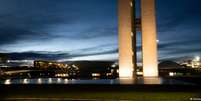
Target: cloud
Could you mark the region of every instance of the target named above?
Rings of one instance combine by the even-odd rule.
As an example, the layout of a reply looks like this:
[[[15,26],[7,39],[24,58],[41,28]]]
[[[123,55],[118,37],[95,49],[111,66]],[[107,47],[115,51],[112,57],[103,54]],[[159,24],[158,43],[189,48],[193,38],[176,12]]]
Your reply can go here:
[[[190,39],[187,39],[183,40],[171,41],[163,43],[159,43],[158,49],[159,47],[160,50],[164,50],[162,49],[166,50],[168,48],[181,48],[179,47],[190,48],[195,46],[199,46],[200,45],[199,41],[200,43],[201,39],[196,39],[194,40]]]
[[[180,29],[185,27],[183,26],[188,26],[192,28],[193,27],[198,27],[197,25],[201,26],[201,20],[199,20],[201,15],[201,7],[200,9],[201,1],[199,0],[176,0],[174,1],[168,0],[164,1],[157,1],[157,11],[158,27],[158,31],[160,32],[164,32],[175,31],[182,30]],[[184,30],[189,30],[187,29],[181,29]]]
[[[5,53],[3,54],[7,54],[10,59],[20,59],[18,60],[28,59],[41,60],[39,59],[46,60],[60,60],[71,59],[79,57],[86,57],[102,55],[107,55],[116,54],[118,53],[118,49],[114,47],[111,47],[111,45],[106,45],[106,44],[104,45],[99,45],[101,46],[87,48],[75,50],[66,52],[62,51],[51,51],[53,52],[45,51],[33,51],[21,52]],[[89,60],[91,59],[89,58],[88,58]]]
[[[0,45],[13,44],[14,44],[20,41],[26,40],[30,41],[37,40],[49,40],[57,36],[55,35],[51,35],[47,33],[40,33],[27,30],[22,29],[10,28],[8,27],[4,28],[0,27],[0,36],[1,40],[0,41]]]
[[[117,30],[119,29],[116,27],[115,28],[110,26],[99,27],[89,26],[91,27],[87,28],[84,30],[80,32],[78,32],[74,34],[67,35],[66,39],[67,38],[80,40],[78,39],[91,39],[95,38],[110,37],[116,37],[118,34]]]
[[[164,43],[160,43],[158,47],[159,51],[159,59],[162,60],[166,60],[170,59],[174,60],[178,60],[181,59],[179,60],[185,59],[185,60],[196,55],[201,55],[201,49],[200,44],[201,40],[179,40],[177,41],[172,41]]]

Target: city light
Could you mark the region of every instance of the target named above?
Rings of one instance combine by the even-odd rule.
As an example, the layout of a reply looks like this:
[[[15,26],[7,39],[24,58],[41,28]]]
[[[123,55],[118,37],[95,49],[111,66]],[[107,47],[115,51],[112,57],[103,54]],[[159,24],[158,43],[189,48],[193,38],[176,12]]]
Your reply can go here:
[[[93,78],[94,77],[98,77],[102,75],[99,73],[92,73]]]
[[[131,68],[123,68],[119,70],[119,76],[122,78],[132,78],[133,76],[133,69]]]
[[[61,83],[61,78],[57,78],[57,83]]]
[[[193,68],[201,68],[201,63],[200,58],[201,57],[198,56],[194,57],[194,58],[191,62],[192,69]]]
[[[143,75],[143,72],[139,71],[137,71],[136,74],[139,75]]]
[[[130,4],[131,8],[133,5],[133,3],[131,1]]]
[[[157,73],[158,69],[157,71],[158,68],[149,66],[147,67],[143,67],[146,69],[143,69],[143,76],[146,77],[157,77],[158,75],[158,71]]]
[[[174,76],[176,74],[173,72],[169,72],[169,76]]]
[[[68,84],[68,79],[64,79],[64,83],[67,84]]]
[[[52,78],[48,78],[48,83],[52,83]]]
[[[8,85],[11,84],[11,80],[10,79],[6,79],[8,80],[5,80],[4,84]]]
[[[196,56],[195,59],[196,61],[200,61],[200,57],[198,56]]]
[[[159,41],[161,40],[156,40],[157,43],[161,42]]]
[[[23,79],[23,84],[28,84],[28,82],[29,84],[28,79]]]
[[[39,85],[40,84],[42,83],[42,79],[40,78],[39,77],[37,81]]]

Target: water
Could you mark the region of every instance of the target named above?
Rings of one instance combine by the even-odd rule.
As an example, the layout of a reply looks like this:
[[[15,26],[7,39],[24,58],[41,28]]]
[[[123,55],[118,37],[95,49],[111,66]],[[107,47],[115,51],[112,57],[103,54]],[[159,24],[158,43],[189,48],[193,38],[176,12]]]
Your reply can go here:
[[[90,79],[86,80],[74,79],[56,78],[42,78],[26,79],[8,79],[0,81],[0,84],[7,84],[5,85],[14,84],[175,84],[190,85],[194,85],[194,84],[187,82],[180,81],[172,79],[166,79],[157,77],[155,78],[147,78],[139,77],[135,79],[94,79],[96,80]]]

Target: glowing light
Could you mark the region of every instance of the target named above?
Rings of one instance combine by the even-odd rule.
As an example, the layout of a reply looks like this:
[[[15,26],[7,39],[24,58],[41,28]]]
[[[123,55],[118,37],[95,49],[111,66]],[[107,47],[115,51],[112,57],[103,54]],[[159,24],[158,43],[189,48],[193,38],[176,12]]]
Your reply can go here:
[[[198,56],[196,56],[195,59],[196,61],[200,61],[200,57]]]
[[[150,66],[148,67],[142,67],[144,68],[143,71],[143,76],[146,77],[157,77],[158,76],[158,72],[157,67],[153,67],[152,65],[152,67]]]
[[[136,72],[137,75],[143,75],[143,72],[137,71],[139,72]]]
[[[132,78],[133,76],[133,69],[131,68],[123,68],[119,70],[119,76],[122,78]]]
[[[142,33],[142,50],[143,72],[143,76],[146,77],[154,77],[158,76],[158,65],[157,42],[157,34],[156,25],[155,8],[155,4],[154,0],[141,0],[141,15]]]
[[[61,78],[58,78],[57,81],[59,83],[61,83]]]
[[[5,80],[4,84],[8,85],[11,84],[11,80],[10,79],[6,79],[8,80]]]
[[[131,36],[134,36],[133,32],[131,32]]]
[[[131,1],[130,4],[131,8],[133,5],[133,3]]]
[[[133,43],[131,42],[136,40],[131,37],[136,34],[133,31],[133,23],[131,23],[134,17],[133,14],[133,6],[134,6],[132,2],[130,2],[134,0],[117,0],[119,1],[118,10],[119,25],[118,23],[119,31],[118,30],[119,35],[119,77],[122,78],[132,78],[133,76],[133,69],[134,67],[133,62],[135,62],[135,58],[132,58],[136,55],[134,54],[133,53]]]
[[[101,76],[101,74],[99,73],[92,73],[92,76],[95,77]]]
[[[106,76],[111,76],[113,74],[111,73],[106,73]]]
[[[23,84],[28,84],[28,82],[29,84],[28,79],[23,79]]]
[[[52,83],[52,78],[49,78],[48,81],[50,83]]]
[[[42,83],[42,79],[40,78],[39,77],[37,81],[39,85],[40,84]]]
[[[68,83],[68,79],[64,79],[64,83],[67,84]]]
[[[169,71],[169,76],[174,76],[175,74],[176,73],[170,72]]]
[[[116,64],[112,64],[111,67],[114,68],[116,67]]]
[[[10,60],[7,60],[7,63],[10,63]]]
[[[157,43],[161,42],[159,41],[161,40],[156,40]]]
[[[144,84],[161,84],[162,82],[161,78],[155,77],[147,77],[149,78],[144,77],[143,80],[144,80]]]
[[[191,64],[192,68],[200,68],[201,67],[200,62],[200,58],[201,57],[197,56],[192,60]]]

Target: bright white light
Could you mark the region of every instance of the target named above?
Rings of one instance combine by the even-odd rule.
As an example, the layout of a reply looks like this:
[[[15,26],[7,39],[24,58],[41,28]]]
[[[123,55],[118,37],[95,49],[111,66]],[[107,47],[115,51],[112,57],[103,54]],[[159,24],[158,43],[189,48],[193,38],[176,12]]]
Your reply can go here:
[[[196,56],[195,59],[196,61],[200,61],[200,57],[198,56]]]
[[[41,84],[42,82],[41,78],[38,78],[38,84]]]
[[[138,72],[140,71],[136,72],[137,75],[143,75],[143,72]]]
[[[23,84],[28,84],[28,82],[29,84],[28,79],[23,79]]]
[[[68,83],[68,79],[64,79],[64,83],[67,84]]]
[[[158,44],[160,41],[160,40],[156,40]]]
[[[5,80],[4,84],[8,85],[11,84],[11,80],[10,79],[6,79],[8,80]]]
[[[112,64],[111,67],[113,67],[113,68],[117,66],[114,64]]]
[[[174,76],[174,73],[173,72],[169,72],[169,76]]]
[[[100,73],[92,73],[93,78],[94,77],[101,76]]]
[[[61,83],[61,78],[58,78],[57,81],[59,83]]]
[[[133,76],[133,69],[132,68],[128,69],[130,68],[124,68],[126,69],[123,68],[119,70],[119,77],[122,78],[132,78]]]
[[[48,81],[48,83],[52,83],[52,78],[49,78]]]
[[[150,67],[146,67],[146,69],[143,69],[143,76],[146,77],[157,77],[158,75],[158,74],[157,70],[154,70],[158,68]],[[145,67],[144,66],[144,68],[145,68]]]

